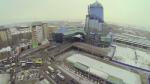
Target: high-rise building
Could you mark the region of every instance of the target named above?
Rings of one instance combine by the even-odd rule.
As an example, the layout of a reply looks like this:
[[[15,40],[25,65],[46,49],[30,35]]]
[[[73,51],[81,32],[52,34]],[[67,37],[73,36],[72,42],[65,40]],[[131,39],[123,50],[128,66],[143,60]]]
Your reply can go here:
[[[88,8],[88,14],[86,15],[85,28],[85,32],[87,36],[87,39],[88,43],[95,45],[99,45],[100,44],[100,40],[103,33],[103,27],[104,19],[103,10],[103,6],[97,1],[95,2],[94,3],[89,5]]]
[[[10,29],[12,41],[11,40],[12,45],[17,45],[23,42],[25,43],[30,42],[30,41],[32,38],[31,34],[31,30],[29,26],[15,26],[10,28],[8,29]]]
[[[87,42],[93,45],[100,46],[107,46],[111,45],[112,41],[112,33],[111,35],[109,30],[109,32],[106,32],[103,26],[104,24],[104,19],[103,6],[97,1],[95,2],[94,3],[89,5],[88,8],[88,13],[86,17],[85,26],[85,31],[87,38]]]
[[[8,28],[0,27],[0,47],[5,47],[9,45],[10,43],[11,37],[10,32]]]
[[[85,26],[85,32],[88,34],[94,34],[92,33],[97,34],[101,34],[103,30],[104,17],[103,12],[103,7],[100,3],[96,1],[95,3],[89,5],[88,8],[88,13],[86,17]]]
[[[57,26],[51,26],[53,25],[49,26],[48,27],[48,32],[49,36],[48,34],[48,40],[52,41],[53,40],[52,35],[57,29]]]
[[[38,47],[38,45],[42,43],[42,41],[46,40],[45,39],[44,29],[43,24],[44,23],[39,22],[35,22],[37,23],[33,23],[31,26],[32,34],[32,45],[34,48]]]

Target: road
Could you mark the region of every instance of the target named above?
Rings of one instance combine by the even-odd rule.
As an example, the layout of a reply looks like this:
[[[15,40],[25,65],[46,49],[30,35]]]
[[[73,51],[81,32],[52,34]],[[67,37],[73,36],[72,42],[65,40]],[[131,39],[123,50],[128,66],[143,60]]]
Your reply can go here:
[[[60,70],[61,70],[69,75],[70,77],[75,79],[75,80],[80,82],[80,84],[93,84],[95,83],[91,81],[78,75],[73,73],[74,72],[69,71],[69,69],[65,68],[65,69],[59,66],[58,66]]]

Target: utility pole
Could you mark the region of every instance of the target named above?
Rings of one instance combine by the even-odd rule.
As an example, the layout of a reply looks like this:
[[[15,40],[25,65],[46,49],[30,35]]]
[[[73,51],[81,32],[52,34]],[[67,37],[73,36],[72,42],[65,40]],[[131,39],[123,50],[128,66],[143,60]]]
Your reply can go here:
[[[136,50],[135,51],[135,62],[137,65],[138,57]]]

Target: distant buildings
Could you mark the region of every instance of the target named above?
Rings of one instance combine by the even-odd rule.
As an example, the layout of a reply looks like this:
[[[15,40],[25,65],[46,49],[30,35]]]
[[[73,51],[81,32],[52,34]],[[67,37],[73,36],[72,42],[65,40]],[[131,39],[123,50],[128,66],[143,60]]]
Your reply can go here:
[[[22,42],[26,43],[30,41],[31,39],[31,30],[29,26],[18,26],[10,28],[9,29],[11,34],[12,42],[11,40],[12,45],[16,45],[22,43]]]
[[[48,31],[48,24],[46,23],[36,22],[37,23],[33,23],[31,26],[32,34],[32,47],[34,47],[34,48],[41,44],[42,44],[42,42],[47,39],[48,39],[49,34]]]
[[[17,46],[22,46],[22,44],[28,45],[29,43],[29,46],[32,42],[32,46],[33,46],[37,47],[38,45],[47,43],[49,42],[47,41],[52,39],[52,37],[51,33],[55,31],[57,27],[55,26],[48,26],[48,23],[36,22],[33,23],[24,25],[10,26],[7,28],[3,27],[5,26],[0,26],[0,49],[3,48],[7,47],[8,46],[12,46],[10,47],[15,48]]]
[[[48,23],[43,23],[42,27],[43,25],[43,29],[44,37],[46,39],[48,39],[49,33],[48,27]]]
[[[57,27],[58,26],[48,26],[48,30],[45,32],[47,32],[48,40],[51,41],[53,40],[52,36],[52,32],[53,33],[56,31]]]
[[[0,41],[8,41],[10,37],[9,32],[10,31],[6,28],[2,28],[1,30],[0,28]]]
[[[8,28],[0,27],[0,48],[8,46],[10,42],[11,37],[10,32]]]

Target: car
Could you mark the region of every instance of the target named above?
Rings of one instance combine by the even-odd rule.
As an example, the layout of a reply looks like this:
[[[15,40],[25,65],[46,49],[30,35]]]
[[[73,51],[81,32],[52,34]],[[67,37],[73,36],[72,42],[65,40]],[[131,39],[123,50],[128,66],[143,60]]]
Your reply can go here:
[[[58,68],[56,71],[57,73],[61,73],[61,72]]]
[[[11,66],[8,64],[3,67],[8,68]]]
[[[53,75],[50,76],[54,79],[55,79],[55,76]]]
[[[49,75],[50,74],[49,71],[45,71],[47,75],[48,74]]]
[[[11,66],[15,66],[17,64],[15,63],[11,63]]]
[[[65,78],[61,73],[57,73],[57,76],[63,80],[65,80]]]

